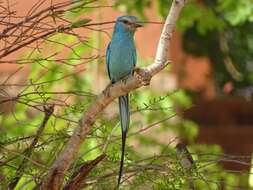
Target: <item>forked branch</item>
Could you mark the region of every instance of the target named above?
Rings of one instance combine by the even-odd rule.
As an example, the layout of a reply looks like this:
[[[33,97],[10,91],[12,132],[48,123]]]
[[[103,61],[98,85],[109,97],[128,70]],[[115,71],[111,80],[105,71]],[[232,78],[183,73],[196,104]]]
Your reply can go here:
[[[74,131],[74,132],[64,148],[50,169],[40,188],[44,190],[50,189],[53,190],[57,190],[61,188],[64,178],[65,173],[69,168],[71,164],[74,160],[77,154],[81,144],[85,141],[86,137],[92,129],[92,126],[100,112],[102,112],[108,104],[109,104],[116,98],[125,94],[146,84],[146,81],[151,79],[154,75],[163,69],[168,63],[168,52],[171,40],[172,34],[175,28],[176,22],[178,18],[180,13],[186,2],[186,0],[174,0],[172,4],[171,8],[166,20],[159,42],[155,59],[154,63],[138,72],[138,74],[131,76],[125,80],[109,86],[104,90],[88,108],[84,113],[82,118],[80,120],[79,125]]]

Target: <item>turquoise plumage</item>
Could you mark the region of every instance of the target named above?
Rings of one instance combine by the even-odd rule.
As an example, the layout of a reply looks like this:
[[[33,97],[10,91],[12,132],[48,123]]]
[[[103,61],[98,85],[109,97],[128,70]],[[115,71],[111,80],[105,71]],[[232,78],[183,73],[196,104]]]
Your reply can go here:
[[[138,21],[136,17],[132,16],[122,16],[117,18],[115,26],[114,25],[114,30],[111,41],[108,46],[106,52],[106,62],[108,74],[110,79],[112,83],[114,83],[120,80],[133,73],[136,63],[136,50],[134,40],[134,34],[137,28],[142,26]],[[119,97],[119,103],[120,119],[122,134],[122,151],[120,167],[119,175],[118,180],[118,185],[119,187],[123,171],[124,159],[124,155],[125,147],[127,132],[129,127],[130,119],[129,105],[128,94]]]

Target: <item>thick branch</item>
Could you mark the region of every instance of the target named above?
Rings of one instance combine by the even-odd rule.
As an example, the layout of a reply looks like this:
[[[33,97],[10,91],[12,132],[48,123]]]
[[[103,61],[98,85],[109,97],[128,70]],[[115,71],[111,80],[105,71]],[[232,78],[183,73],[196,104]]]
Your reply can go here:
[[[89,174],[94,167],[103,160],[106,156],[107,155],[103,154],[97,157],[97,158],[93,160],[88,163],[84,163],[77,172],[75,172],[69,181],[65,186],[63,189],[64,190],[77,190],[82,189],[82,188],[85,183],[85,179]]]
[[[168,57],[167,55],[171,39],[172,34],[175,28],[176,22],[178,18],[179,14],[185,3],[185,0],[174,0],[171,7],[169,14],[167,18],[162,32],[158,46],[156,55],[155,62],[142,71],[139,75],[131,76],[125,81],[121,81],[117,83],[106,88],[96,99],[90,106],[86,111],[83,116],[80,120],[79,125],[75,130],[71,137],[67,143],[64,149],[60,154],[50,169],[48,175],[44,180],[42,184],[41,189],[45,190],[47,189],[56,190],[60,189],[64,179],[64,174],[69,168],[76,156],[81,144],[89,133],[92,127],[92,125],[101,111],[116,98],[144,85],[143,84],[144,81],[146,85],[147,79],[151,80],[151,77],[161,70],[166,66]]]

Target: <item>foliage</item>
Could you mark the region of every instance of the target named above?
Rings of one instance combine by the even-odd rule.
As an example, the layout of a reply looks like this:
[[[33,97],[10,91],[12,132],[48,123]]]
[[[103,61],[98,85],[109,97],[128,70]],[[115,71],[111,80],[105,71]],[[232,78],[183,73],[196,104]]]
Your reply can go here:
[[[183,44],[186,51],[198,56],[208,56],[213,64],[214,72],[214,76],[217,82],[218,87],[222,87],[227,81],[233,81],[235,87],[240,88],[249,86],[253,83],[250,79],[253,73],[251,69],[249,69],[249,65],[253,57],[253,52],[250,43],[252,40],[252,20],[251,16],[253,12],[253,6],[251,1],[244,0],[234,1],[229,0],[221,1],[209,1],[205,0],[202,5],[197,5],[192,2],[192,6],[195,6],[198,10],[199,16],[194,18],[190,19],[192,24],[183,28],[184,32],[184,40]],[[193,12],[189,10],[190,6],[184,10],[184,14],[188,15]],[[209,12],[209,15],[205,15]]]
[[[95,98],[95,74],[98,70],[105,80],[105,72],[98,69],[97,62],[103,60],[93,46],[102,43],[94,34],[98,31],[94,29],[92,34],[85,33],[85,38],[69,33],[60,32],[50,36],[37,48],[22,55],[23,60],[31,60],[27,83],[24,87],[20,88],[11,111],[0,115],[0,145],[1,149],[0,158],[0,185],[4,190],[14,180],[17,175],[18,168],[23,167],[23,160],[27,161],[25,165],[23,174],[15,189],[34,189],[41,181],[77,125],[80,118],[88,106]],[[182,90],[168,93],[158,94],[148,89],[144,89],[131,93],[130,99],[131,105],[131,126],[128,136],[125,159],[126,163],[125,169],[126,177],[121,189],[169,189],[173,190],[180,189],[188,189],[188,175],[177,161],[174,145],[176,140],[174,137],[169,139],[163,134],[175,134],[193,143],[198,131],[198,126],[190,121],[185,121],[180,118],[180,113],[191,106],[191,98]],[[104,112],[95,123],[92,131],[79,150],[78,157],[71,166],[65,178],[67,182],[71,177],[81,166],[105,152],[108,157],[94,168],[87,178],[84,189],[115,189],[116,180],[120,158],[121,142],[117,108],[116,102]],[[190,147],[197,165],[198,171],[193,174],[198,189],[209,189],[202,177],[215,182],[209,183],[212,189],[218,189],[216,182],[222,179],[231,185],[235,185],[235,175],[230,174],[218,165],[206,165],[211,156],[207,153],[213,152],[214,162],[222,157],[222,152],[217,146],[194,145]],[[185,11],[179,25],[187,34],[192,28],[194,35],[199,34],[198,39],[206,35],[210,35],[211,30],[224,31],[227,23],[217,20],[216,13],[211,10],[205,11],[192,2]],[[66,12],[63,18],[72,20],[71,29],[76,29],[90,22],[89,19],[79,18],[91,10],[81,7]],[[54,113],[50,117],[37,144],[33,147],[31,156],[27,157],[26,154],[45,116],[44,106],[54,106]],[[133,8],[144,17],[144,8],[150,6],[152,1],[146,0],[116,2],[116,6],[124,6],[130,12]],[[160,15],[164,15],[168,9],[167,5],[170,1],[158,0],[158,8]],[[222,3],[217,8],[220,12],[229,9],[229,4]],[[236,21],[231,21],[236,25],[246,22],[245,15]],[[208,25],[202,19],[204,14],[212,24]],[[138,61],[145,65],[150,63],[142,60]],[[232,16],[226,15],[227,22]],[[47,50],[54,49],[53,53]],[[201,11],[196,11],[199,7]]]
[[[253,38],[252,34],[253,8],[252,0],[204,0],[200,1],[196,0],[189,0],[187,5],[182,12],[181,18],[178,23],[178,29],[182,31],[183,37],[183,46],[185,51],[196,56],[205,56],[209,57],[213,65],[214,73],[213,71],[214,77],[217,83],[217,88],[222,88],[225,83],[229,81],[233,82],[236,88],[244,88],[252,85],[253,71],[252,67],[253,51],[252,44]],[[134,6],[128,1],[122,1],[118,0],[116,4],[120,7],[125,6],[128,13],[135,11],[142,16],[145,8],[151,6],[153,2],[144,0],[134,1],[132,2],[138,2],[138,6]],[[168,9],[167,5],[170,4],[171,0],[159,0],[155,2],[158,9],[158,14],[164,18],[167,15]]]
[[[213,66],[213,71],[212,73],[216,82],[216,87],[220,92],[226,82],[231,81],[233,82],[235,89],[246,88],[252,86],[252,80],[253,76],[252,63],[253,58],[252,55],[252,26],[253,5],[251,0],[240,0],[236,1],[232,0],[189,0],[181,14],[181,18],[177,24],[178,29],[182,34],[182,46],[186,52],[195,56],[208,56]],[[118,0],[116,4],[120,10],[124,10],[130,14],[138,14],[143,18],[145,18],[145,11],[154,5],[157,9],[157,14],[164,19],[167,15],[168,11],[168,7],[167,5],[171,3],[171,0],[166,0],[148,1],[149,3],[145,3],[147,1],[143,0],[138,1],[141,6],[137,7],[132,6],[133,2]],[[224,171],[220,166],[214,165],[207,169],[211,173],[215,170],[220,170],[219,174],[210,175],[208,179],[213,181],[227,179],[227,184],[226,189],[233,189],[232,184],[236,185],[235,181],[236,177],[235,175]],[[196,125],[190,121],[186,121],[181,124],[174,125],[177,127],[185,126],[178,130],[178,134],[183,138],[188,138],[189,141],[194,141]],[[205,147],[201,151],[206,152]],[[203,185],[198,188],[204,189]],[[211,189],[216,189],[213,185]],[[177,189],[175,186],[171,189]],[[192,133],[192,137],[188,135]]]

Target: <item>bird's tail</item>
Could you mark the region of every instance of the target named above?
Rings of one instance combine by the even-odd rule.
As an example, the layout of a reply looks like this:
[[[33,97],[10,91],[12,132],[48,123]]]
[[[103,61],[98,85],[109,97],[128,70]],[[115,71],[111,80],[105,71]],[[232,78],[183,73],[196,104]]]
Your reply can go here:
[[[119,97],[119,101],[120,119],[121,124],[122,140],[122,151],[120,167],[118,179],[118,187],[119,187],[123,171],[124,159],[125,146],[127,133],[129,127],[130,119],[129,105],[128,94]]]

